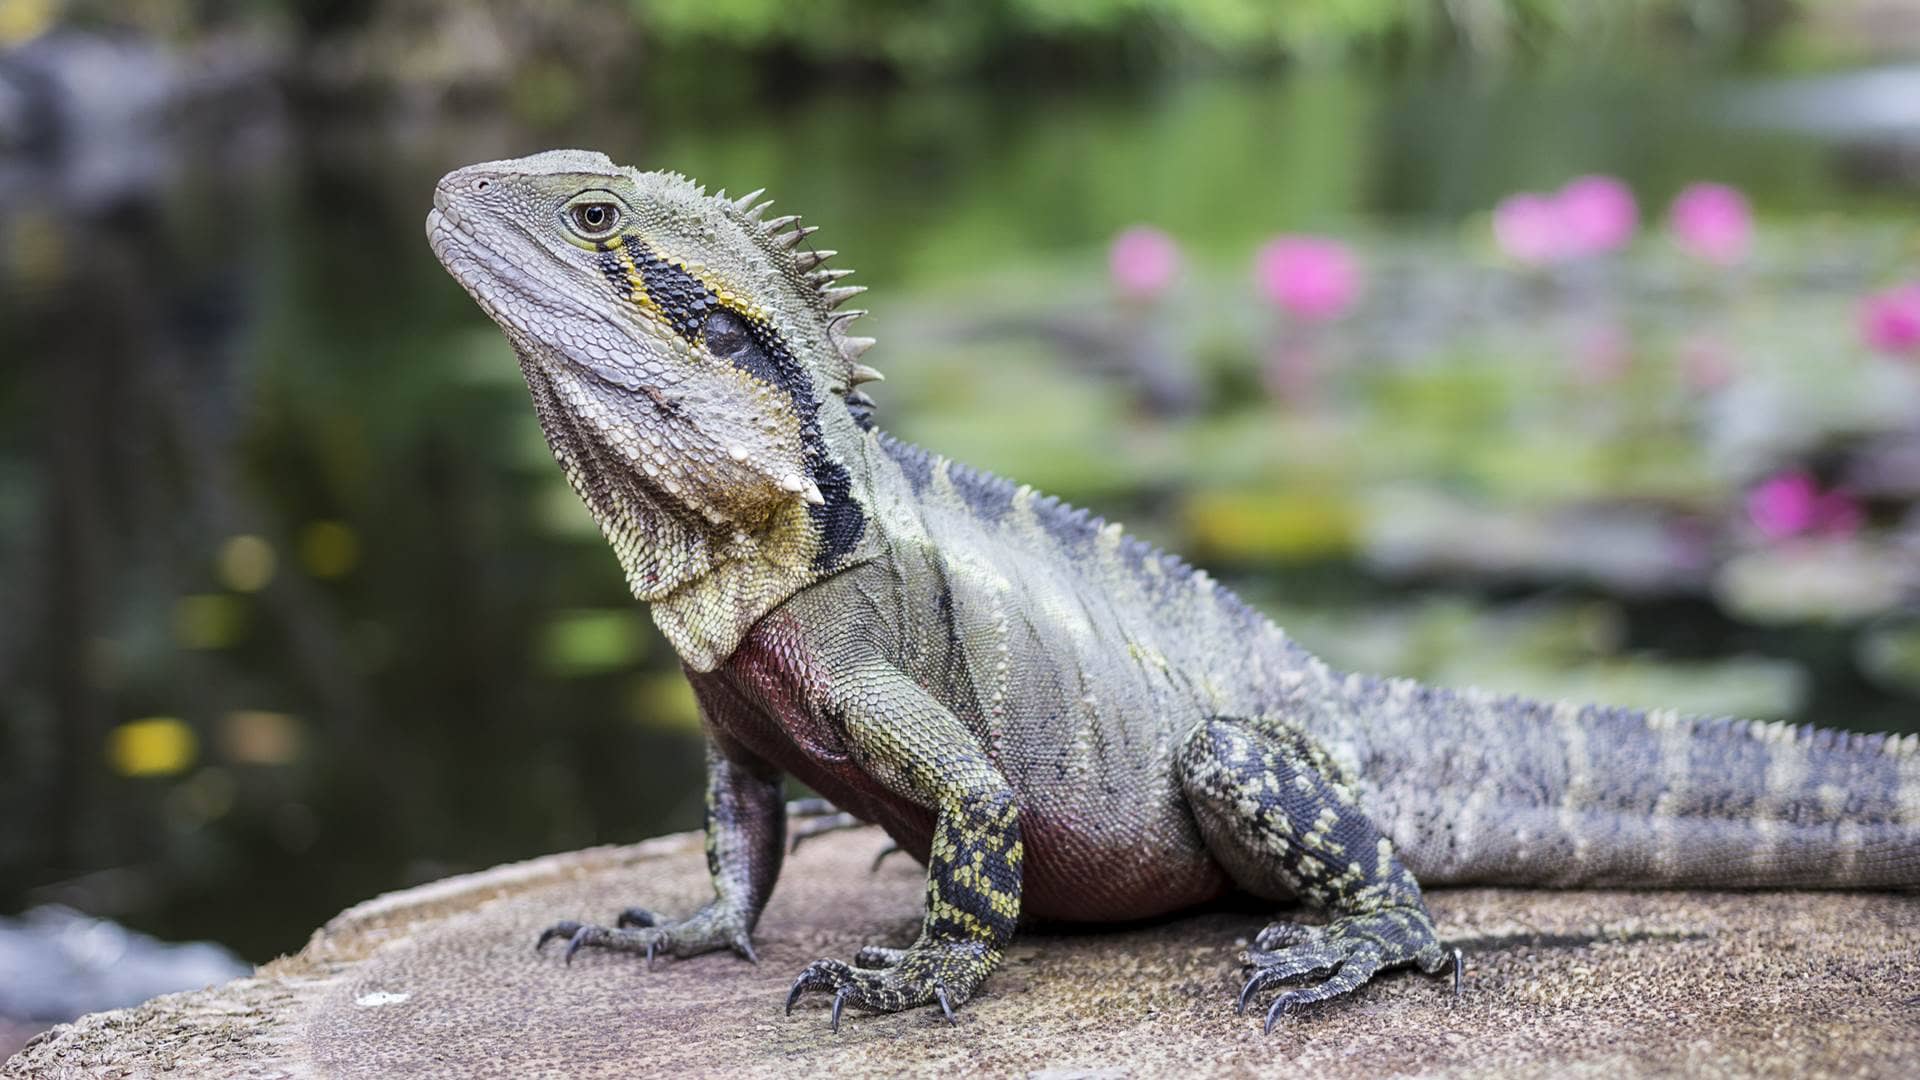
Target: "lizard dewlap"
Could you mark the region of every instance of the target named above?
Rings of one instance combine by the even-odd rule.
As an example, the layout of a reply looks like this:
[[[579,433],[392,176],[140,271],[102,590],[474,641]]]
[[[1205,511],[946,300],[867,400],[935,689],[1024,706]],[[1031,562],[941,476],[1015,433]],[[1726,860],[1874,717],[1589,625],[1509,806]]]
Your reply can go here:
[[[1140,918],[1200,903],[1232,888],[1317,909],[1324,923],[1274,923],[1256,936],[1239,1005],[1276,988],[1266,1018],[1351,991],[1388,968],[1442,971],[1451,963],[1421,894],[1421,883],[1879,888],[1920,886],[1920,740],[1611,708],[1556,705],[1334,672],[1206,575],[1078,509],[893,439],[874,427],[866,338],[850,335],[852,287],[792,216],[770,217],[758,193],[730,201],[676,175],[623,169],[595,152],[557,151],[460,169],[440,181],[426,228],[436,256],[511,340],[554,455],[682,660],[700,705],[707,742],[707,848],[715,898],[685,919],[630,908],[610,928],[562,921],[543,934],[583,946],[679,956],[725,948],[752,958],[751,936],[780,869],[786,825],[779,783],[791,773],[858,818],[878,824],[927,867],[926,914],[916,941],[808,965],[791,992],[830,991],[835,1026],[846,1004],[878,1011],[965,1003],[995,968],[1022,915],[1091,922]]]

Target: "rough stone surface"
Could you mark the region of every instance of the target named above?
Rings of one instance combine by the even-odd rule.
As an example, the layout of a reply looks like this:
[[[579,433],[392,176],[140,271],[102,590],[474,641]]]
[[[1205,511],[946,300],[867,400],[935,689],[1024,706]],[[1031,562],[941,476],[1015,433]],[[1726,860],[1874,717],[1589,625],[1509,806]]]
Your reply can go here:
[[[1883,894],[1434,891],[1429,897],[1443,933],[1471,951],[1463,999],[1453,1000],[1445,980],[1406,975],[1379,980],[1352,998],[1291,1019],[1263,1039],[1258,1018],[1233,1015],[1237,951],[1262,921],[1259,910],[1221,908],[1122,930],[1031,929],[1017,939],[1006,964],[950,1029],[934,1009],[881,1017],[849,1011],[838,1036],[827,1032],[827,998],[809,997],[787,1018],[780,1005],[791,977],[817,956],[849,957],[862,943],[907,943],[919,920],[919,871],[898,856],[874,875],[866,868],[882,839],[863,830],[816,839],[791,860],[758,932],[759,966],[720,954],[646,967],[636,956],[583,952],[570,967],[531,948],[538,930],[559,917],[605,919],[634,902],[677,913],[708,893],[699,837],[687,835],[541,858],[367,901],[330,921],[301,953],[220,988],[171,996],[54,1028],[5,1064],[4,1078],[81,1076],[610,1077],[659,1072],[765,1076],[971,1073],[1064,1076],[1279,1075],[1326,1077],[1391,1075],[1608,1076],[1659,1074],[1920,1077],[1920,896]]]

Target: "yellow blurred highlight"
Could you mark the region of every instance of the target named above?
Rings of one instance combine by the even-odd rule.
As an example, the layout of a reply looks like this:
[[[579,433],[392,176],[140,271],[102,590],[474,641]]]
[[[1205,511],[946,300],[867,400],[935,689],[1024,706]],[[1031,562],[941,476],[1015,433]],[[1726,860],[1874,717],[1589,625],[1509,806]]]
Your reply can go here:
[[[222,756],[235,763],[254,765],[283,765],[291,763],[300,756],[303,746],[303,732],[299,721],[289,714],[260,710],[236,710],[223,716],[218,727],[217,741]]]
[[[257,535],[243,534],[229,538],[222,546],[217,556],[217,572],[222,583],[232,590],[242,592],[255,592],[267,585],[273,577],[276,561],[274,550],[267,541]]]
[[[691,687],[684,676],[678,673],[666,673],[636,678],[632,685],[630,700],[635,720],[643,726],[659,730],[696,733],[700,731],[698,707]]]
[[[192,730],[179,719],[171,717],[150,717],[127,722],[116,727],[108,734],[107,757],[113,770],[123,776],[138,777],[175,775],[191,767],[197,755],[197,740]]]
[[[353,530],[345,524],[335,521],[317,521],[306,526],[301,532],[298,543],[300,560],[310,575],[319,578],[328,579],[344,577],[359,563],[359,541]]]
[[[222,594],[194,594],[182,597],[176,602],[173,618],[173,631],[176,642],[186,649],[217,649],[232,646],[244,635],[247,621],[246,605],[237,598]]]
[[[58,0],[0,0],[0,46],[9,46],[22,43],[38,36],[51,28],[57,14]]]
[[[540,631],[537,643],[537,656],[541,670],[562,677],[575,677],[606,672],[632,666],[646,651],[646,631],[638,615],[631,609],[582,609],[557,613]]]
[[[1344,555],[1353,549],[1359,516],[1351,501],[1324,495],[1256,491],[1252,492],[1206,492],[1191,497],[1184,508],[1184,523],[1200,554],[1231,559],[1266,559],[1299,560]]]

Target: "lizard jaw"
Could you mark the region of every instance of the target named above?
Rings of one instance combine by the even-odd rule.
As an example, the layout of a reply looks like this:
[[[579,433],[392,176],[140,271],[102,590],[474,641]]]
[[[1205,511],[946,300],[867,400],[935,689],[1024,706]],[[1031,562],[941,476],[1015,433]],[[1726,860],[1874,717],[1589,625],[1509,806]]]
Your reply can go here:
[[[611,362],[612,352],[602,346],[598,357],[585,347],[570,348],[541,333],[520,312],[525,308],[502,300],[498,291],[532,296],[543,295],[540,279],[487,243],[468,224],[440,190],[435,192],[435,205],[426,216],[426,231],[431,249],[447,271],[513,341],[549,362],[555,355],[610,386],[632,392],[647,390],[636,373]],[[572,327],[599,324],[607,329],[606,340],[613,340],[616,331],[602,315],[585,306],[572,305],[565,318]],[[583,338],[576,328],[573,339]],[[656,386],[650,396],[658,396]]]

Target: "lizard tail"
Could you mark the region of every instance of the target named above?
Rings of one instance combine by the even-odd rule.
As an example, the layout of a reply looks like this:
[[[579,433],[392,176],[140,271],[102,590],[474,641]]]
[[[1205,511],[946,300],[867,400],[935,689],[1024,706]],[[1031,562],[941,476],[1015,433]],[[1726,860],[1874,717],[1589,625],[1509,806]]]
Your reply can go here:
[[[1875,888],[1920,887],[1920,734],[1885,736],[1775,723],[1690,717],[1678,713],[1544,703],[1479,693],[1436,690],[1407,682],[1349,678],[1345,687],[1364,786],[1380,823],[1422,882],[1494,882],[1538,885]]]

